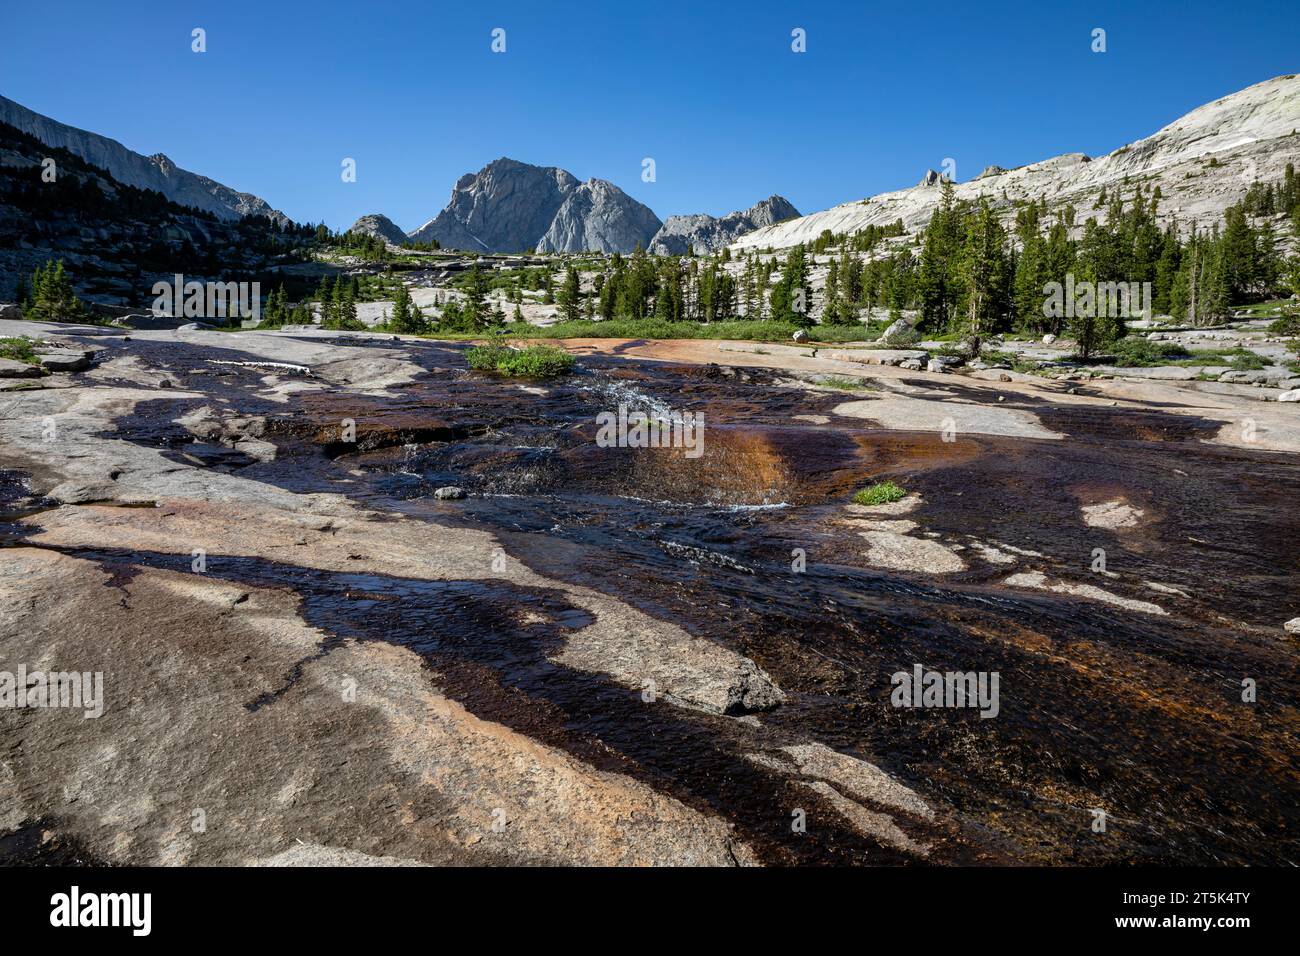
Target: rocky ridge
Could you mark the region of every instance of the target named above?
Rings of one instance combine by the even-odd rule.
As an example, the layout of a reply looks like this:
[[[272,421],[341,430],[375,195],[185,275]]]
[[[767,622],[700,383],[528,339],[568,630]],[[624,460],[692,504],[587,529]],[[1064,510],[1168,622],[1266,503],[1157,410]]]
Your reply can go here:
[[[179,168],[162,152],[147,157],[129,149],[118,141],[62,123],[27,108],[0,95],[0,121],[8,124],[52,147],[62,148],[107,171],[116,181],[139,188],[156,190],[174,202],[210,213],[224,220],[234,220],[247,216],[260,215],[282,223],[288,223],[287,217],[256,195],[235,190],[207,177]]]
[[[705,214],[670,216],[651,240],[648,251],[658,255],[683,255],[689,252],[708,253],[730,244],[740,237],[758,229],[799,217],[800,213],[787,199],[774,194],[746,210],[733,212],[723,217],[715,217]]]
[[[1264,81],[1193,110],[1149,136],[1094,159],[1082,153],[1069,153],[1009,170],[990,165],[975,179],[955,185],[956,198],[971,201],[983,196],[1008,220],[1013,219],[1016,201],[1046,198],[1053,209],[1074,202],[1081,222],[1090,216],[1104,222],[1106,208],[1093,208],[1101,189],[1123,189],[1127,195],[1140,183],[1149,195],[1157,185],[1162,190],[1158,213],[1162,222],[1176,220],[1182,230],[1208,227],[1219,221],[1225,208],[1241,200],[1252,182],[1279,179],[1287,163],[1300,162],[1300,75],[1287,75]],[[821,232],[850,233],[872,225],[881,226],[901,220],[910,233],[924,226],[940,198],[942,177],[931,169],[915,187],[879,194],[754,231],[734,241],[736,249],[792,246],[813,241]]]

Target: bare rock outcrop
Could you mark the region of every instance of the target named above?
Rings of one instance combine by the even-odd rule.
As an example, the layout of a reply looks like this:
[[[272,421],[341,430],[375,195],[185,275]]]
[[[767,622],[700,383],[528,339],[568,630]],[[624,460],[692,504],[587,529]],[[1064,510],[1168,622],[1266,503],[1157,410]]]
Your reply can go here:
[[[361,217],[349,228],[348,232],[375,236],[394,245],[400,245],[408,239],[407,234],[389,218],[381,214],[369,214]]]
[[[531,249],[553,252],[585,251],[632,252],[638,243],[645,245],[659,228],[660,222],[653,212],[611,183],[595,179],[582,183],[568,171],[554,167],[540,167],[501,157],[477,172],[460,177],[448,204],[438,216],[408,234],[415,241],[437,240],[444,248],[483,252],[515,252]]]
[[[1280,179],[1287,164],[1300,161],[1300,75],[1294,74],[1269,79],[1199,107],[1148,136],[1095,159],[1083,153],[1069,153],[1007,170],[990,165],[978,177],[955,185],[955,198],[971,202],[983,197],[1009,223],[1022,202],[1045,198],[1054,209],[1070,203],[1102,222],[1108,210],[1093,207],[1103,188],[1122,191],[1130,198],[1134,184],[1141,182],[1148,197],[1157,186],[1162,194],[1157,214],[1162,225],[1174,223],[1184,234],[1194,226],[1203,230],[1218,222],[1227,207],[1240,201],[1253,182]],[[901,220],[908,233],[914,233],[927,223],[941,196],[941,174],[929,169],[918,185],[857,200],[748,233],[735,241],[736,248],[785,248],[814,241],[821,232],[848,233]]]
[[[616,186],[605,180],[591,179],[579,186],[568,195],[536,249],[540,252],[578,252],[582,251],[631,252],[639,246],[644,248],[661,226],[660,220],[649,208],[633,199]]]

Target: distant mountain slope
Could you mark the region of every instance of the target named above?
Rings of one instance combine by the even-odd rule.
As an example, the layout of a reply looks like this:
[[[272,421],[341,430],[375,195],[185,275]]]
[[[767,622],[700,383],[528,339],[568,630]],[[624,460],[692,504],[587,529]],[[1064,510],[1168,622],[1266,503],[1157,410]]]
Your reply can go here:
[[[609,182],[594,179],[582,184],[572,174],[556,167],[540,167],[502,157],[457,181],[447,206],[433,219],[408,234],[413,241],[437,240],[444,248],[490,252],[514,252],[535,248],[541,251],[575,252],[589,248],[606,252],[631,252],[639,242],[644,245],[661,225],[654,213]]]
[[[1095,159],[1078,152],[1009,170],[989,166],[978,178],[956,185],[956,198],[973,200],[983,195],[1008,218],[1013,217],[1015,201],[1045,198],[1053,208],[1074,202],[1080,222],[1092,215],[1103,221],[1106,209],[1093,207],[1102,188],[1130,190],[1140,182],[1148,194],[1161,187],[1160,219],[1176,219],[1185,231],[1194,223],[1205,228],[1219,221],[1225,208],[1241,200],[1252,181],[1279,178],[1288,162],[1300,163],[1300,76],[1290,75],[1268,80],[1195,109],[1150,136]],[[732,243],[735,248],[787,247],[812,241],[825,230],[850,233],[870,225],[884,225],[901,219],[910,233],[926,225],[940,195],[940,178],[931,171],[914,187],[880,194],[751,232]]]
[[[798,210],[787,200],[780,196],[774,195],[745,210],[733,212],[720,218],[702,214],[698,215],[670,216],[651,240],[647,251],[659,255],[683,255],[692,251],[699,253],[712,252],[757,229],[800,216]]]
[[[177,272],[199,281],[263,281],[267,292],[285,278],[282,269],[303,260],[295,248],[310,242],[315,235],[311,226],[279,227],[260,217],[220,218],[215,214],[180,205],[156,191],[123,184],[106,171],[62,147],[52,146],[9,124],[0,121],[0,302],[15,302],[18,280],[29,281],[34,269],[52,260],[62,260],[83,298],[104,305],[142,308],[152,301],[151,287],[159,278],[170,282]],[[46,158],[54,159],[59,173],[53,182],[41,178]]]
[[[181,169],[163,154],[147,156],[134,152],[115,140],[62,123],[26,108],[10,99],[0,96],[0,120],[52,147],[61,147],[106,171],[118,182],[139,188],[156,190],[174,202],[211,213],[224,220],[232,220],[251,215],[261,215],[282,223],[289,220],[258,196],[234,190],[207,177]]]

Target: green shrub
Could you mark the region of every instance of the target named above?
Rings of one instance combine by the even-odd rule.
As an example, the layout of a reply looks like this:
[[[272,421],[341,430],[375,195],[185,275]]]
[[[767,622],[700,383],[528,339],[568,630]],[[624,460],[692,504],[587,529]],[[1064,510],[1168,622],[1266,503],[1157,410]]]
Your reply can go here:
[[[1115,356],[1115,364],[1119,367],[1139,367],[1162,364],[1169,361],[1188,358],[1190,353],[1182,346],[1176,343],[1155,342],[1143,337],[1127,337],[1115,343],[1112,350]]]
[[[1268,331],[1273,334],[1288,335],[1300,335],[1300,310],[1283,315],[1272,322],[1268,327]]]
[[[1267,363],[1256,353],[1248,349],[1241,349],[1231,355],[1230,364],[1233,370],[1242,371],[1252,371],[1264,369]]]
[[[32,340],[25,337],[18,337],[14,338],[0,338],[0,357],[34,365],[39,363],[34,350]]]
[[[549,345],[537,345],[519,349],[493,343],[468,349],[466,355],[470,368],[479,371],[496,371],[512,376],[532,378],[549,378],[569,373],[573,370],[575,363],[574,357],[561,348]]]
[[[895,502],[905,497],[907,493],[903,488],[891,481],[886,481],[871,485],[856,492],[853,497],[854,503],[861,505],[879,505]]]

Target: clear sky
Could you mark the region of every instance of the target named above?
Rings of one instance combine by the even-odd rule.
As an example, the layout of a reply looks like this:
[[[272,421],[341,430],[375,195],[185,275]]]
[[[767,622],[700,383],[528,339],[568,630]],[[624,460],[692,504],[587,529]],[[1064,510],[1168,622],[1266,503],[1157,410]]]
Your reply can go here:
[[[380,211],[411,230],[441,210],[457,177],[503,155],[614,182],[663,217],[678,213],[724,214],[778,192],[806,213],[909,184],[952,157],[960,181],[993,164],[1011,167],[1073,150],[1098,155],[1151,132],[1198,105],[1279,74],[1300,72],[1300,1],[1212,2],[865,3],[679,2],[672,0],[477,2],[334,2],[23,2],[6,0],[0,8],[0,93],[63,122],[109,136],[142,153],[164,152],[179,165],[264,198],[294,219],[344,228],[360,215]],[[191,52],[191,30],[206,29],[207,53]],[[340,181],[344,157],[357,160],[357,182]],[[793,29],[806,30],[806,53],[791,51]],[[506,52],[493,54],[491,31],[505,29]],[[1106,53],[1092,53],[1094,28],[1106,30]],[[656,182],[641,181],[643,158],[655,159]]]

